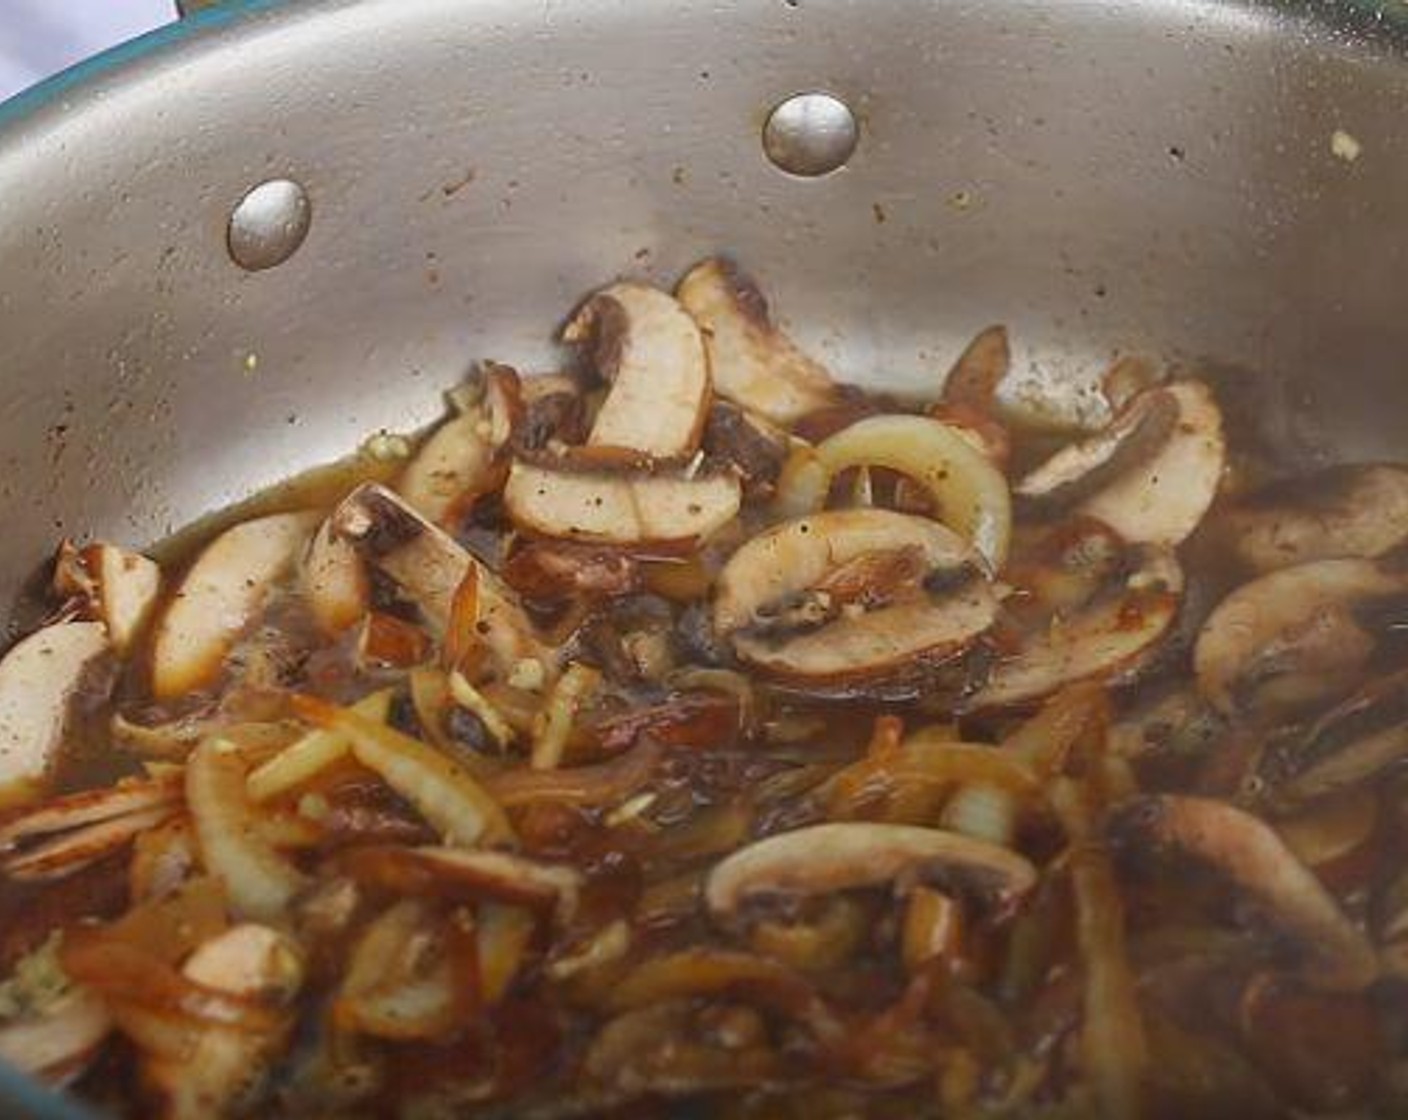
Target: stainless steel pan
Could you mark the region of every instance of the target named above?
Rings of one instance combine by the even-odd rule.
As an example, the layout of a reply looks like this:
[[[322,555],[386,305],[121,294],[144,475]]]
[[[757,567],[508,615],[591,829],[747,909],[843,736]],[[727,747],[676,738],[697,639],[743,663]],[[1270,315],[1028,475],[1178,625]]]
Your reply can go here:
[[[143,543],[254,489],[349,452],[373,428],[412,429],[438,414],[441,394],[476,357],[498,356],[530,368],[552,365],[557,321],[579,295],[617,273],[670,281],[695,257],[727,249],[756,272],[797,334],[849,381],[932,390],[963,341],[990,321],[1011,326],[1022,378],[1055,385],[1078,413],[1090,380],[1117,348],[1208,362],[1249,386],[1268,415],[1297,417],[1314,436],[1357,458],[1403,451],[1408,272],[1400,219],[1408,173],[1407,8],[1346,3],[826,0],[334,0],[293,4],[251,0],[217,8],[66,74],[0,108],[0,524],[0,593],[12,600],[61,532]],[[770,162],[760,138],[769,110],[790,95],[820,88],[840,97],[858,121],[859,143],[842,169],[816,179],[786,175]],[[307,237],[283,264],[250,272],[231,259],[230,214],[251,188],[273,178],[297,183],[307,207]],[[281,256],[277,229],[259,264]]]

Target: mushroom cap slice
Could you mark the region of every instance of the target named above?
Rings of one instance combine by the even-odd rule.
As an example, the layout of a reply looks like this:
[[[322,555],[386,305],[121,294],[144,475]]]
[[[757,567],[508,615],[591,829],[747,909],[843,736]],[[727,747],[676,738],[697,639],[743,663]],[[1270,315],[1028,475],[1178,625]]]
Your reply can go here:
[[[713,868],[705,883],[705,901],[713,916],[728,919],[749,899],[793,895],[807,896],[879,885],[898,879],[930,876],[975,890],[1002,905],[1018,899],[1034,885],[1037,875],[1031,863],[1015,851],[945,830],[865,821],[816,825],[774,835],[736,851]]]
[[[396,488],[409,504],[428,519],[441,524],[465,496],[489,491],[502,482],[503,454],[522,416],[524,407],[517,374],[507,366],[488,364],[475,379],[463,387],[468,398],[461,413],[442,424],[424,441],[402,474]]]
[[[1385,573],[1368,560],[1339,559],[1318,561],[1270,572],[1234,590],[1217,605],[1200,630],[1194,650],[1194,667],[1201,694],[1222,713],[1288,713],[1341,695],[1351,688],[1374,650],[1374,639],[1355,619],[1352,608],[1362,601],[1404,592],[1405,578]]]
[[[1094,678],[1112,679],[1129,674],[1170,630],[1176,620],[1183,583],[1181,570],[1171,550],[1151,545],[1142,551],[1137,569],[1119,587],[1101,595],[1069,617],[1047,627],[1023,644],[1014,655],[998,661],[985,684],[965,706],[973,710],[1004,707],[1036,701],[1073,682]]]
[[[235,525],[211,541],[188,570],[158,622],[152,653],[152,692],[158,700],[172,699],[210,685],[219,677],[225,657],[259,611],[273,587],[291,570],[316,523],[316,515],[308,512],[274,514]]]
[[[1371,682],[1306,727],[1272,737],[1259,758],[1257,770],[1264,791],[1276,805],[1297,805],[1353,788],[1371,789],[1369,780],[1408,757],[1408,671],[1402,670]]]
[[[104,626],[97,622],[66,622],[47,626],[17,643],[0,662],[0,808],[26,803],[40,796],[63,741],[72,699],[82,686],[92,664],[110,649]]]
[[[1226,454],[1220,411],[1209,387],[1199,381],[1184,381],[1149,389],[1135,396],[1107,430],[1064,448],[1020,482],[1017,491],[1031,497],[1060,491],[1077,495],[1083,487],[1080,477],[1098,471],[1090,486],[1095,492],[1082,498],[1076,509],[1105,522],[1130,541],[1175,545],[1190,535],[1209,509],[1220,485]],[[1152,453],[1144,443],[1166,431],[1166,435]],[[1171,400],[1178,414],[1171,424],[1164,418]]]
[[[590,445],[631,448],[659,458],[687,458],[698,446],[710,399],[709,369],[699,326],[672,296],[655,288],[635,283],[618,283],[591,296],[564,329],[563,340],[574,343],[592,342],[595,368],[611,387],[596,416],[587,440]]]
[[[1002,325],[994,325],[981,330],[962,352],[947,375],[943,385],[942,399],[945,404],[963,406],[984,414],[995,413],[998,388],[1007,376],[1011,365],[1010,347],[1006,328]]]
[[[728,474],[691,476],[678,472],[643,474],[624,471],[557,469],[519,459],[513,465],[502,495],[509,515],[518,527],[540,535],[602,544],[687,547],[717,531],[738,515],[742,492],[736,477]]]
[[[906,671],[921,657],[927,660],[955,655],[991,626],[998,607],[990,586],[981,576],[980,558],[955,534],[931,519],[880,509],[832,510],[789,520],[753,537],[733,554],[718,577],[713,615],[716,632],[731,637],[738,656],[762,670],[795,683],[838,685]],[[900,559],[912,554],[916,581],[909,592],[869,609],[847,610],[806,621],[798,632],[780,634],[762,624],[773,614],[810,595],[820,603],[839,596],[839,587],[816,594],[839,574],[852,573],[862,582],[848,598],[857,605],[866,599],[865,572],[885,568],[885,557]],[[930,576],[952,577],[953,587],[927,590],[925,584]]]
[[[1262,903],[1279,924],[1308,947],[1314,960],[1304,979],[1319,988],[1357,990],[1372,982],[1378,974],[1377,955],[1361,931],[1350,921],[1313,873],[1298,861],[1272,827],[1255,816],[1216,799],[1163,794],[1138,797],[1115,811],[1109,827],[1117,842],[1134,851],[1141,845],[1175,849],[1213,866]]]
[[[1039,508],[1072,508],[1080,501],[1094,496],[1128,472],[1142,466],[1165,446],[1179,420],[1181,411],[1175,394],[1166,387],[1140,392],[1103,430],[1088,438],[1067,446],[1028,474],[1014,488],[1014,495]]]
[[[161,584],[161,570],[158,564],[145,556],[107,543],[96,542],[79,551],[66,541],[60,547],[55,574],[55,588],[61,595],[78,595],[87,600],[89,612],[105,624],[111,645],[118,656],[125,656],[143,631],[156,604]]]
[[[370,585],[365,566],[353,545],[334,531],[333,518],[329,516],[310,540],[300,568],[300,580],[303,596],[320,628],[328,635],[336,635],[356,624],[369,611]]]
[[[678,285],[677,298],[703,331],[715,393],[779,424],[790,425],[809,412],[835,402],[838,388],[825,368],[804,354],[772,321],[766,300],[752,281],[727,260],[710,258],[695,266]]]
[[[1408,468],[1387,464],[1338,465],[1308,476],[1284,480],[1248,497],[1220,516],[1231,551],[1241,562],[1261,573],[1315,560],[1337,558],[1375,558],[1408,541]]]
[[[75,988],[45,1008],[0,1025],[0,1060],[30,1076],[40,1078],[52,1085],[63,1085],[77,1076],[87,1067],[112,1028],[112,1019],[103,1000],[85,989]]]
[[[419,608],[426,623],[441,633],[449,625],[456,592],[472,567],[477,569],[477,605],[481,633],[504,671],[526,657],[537,659],[545,666],[553,662],[549,652],[542,644],[513,592],[490,570],[441,529],[429,522],[397,495],[375,483],[365,483],[349,494],[330,516],[334,535],[352,544],[362,560],[387,575]]]

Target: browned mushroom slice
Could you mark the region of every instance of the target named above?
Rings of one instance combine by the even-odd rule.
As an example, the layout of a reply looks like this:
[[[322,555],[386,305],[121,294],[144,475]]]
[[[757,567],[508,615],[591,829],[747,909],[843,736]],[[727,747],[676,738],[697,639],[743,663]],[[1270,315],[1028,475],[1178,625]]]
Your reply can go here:
[[[586,403],[583,394],[575,379],[563,374],[542,374],[523,378],[520,383],[520,392],[524,407],[523,416],[514,434],[514,444],[520,451],[541,451],[552,445],[576,445],[585,440],[587,433]]]
[[[1220,517],[1231,551],[1241,562],[1261,573],[1319,559],[1379,557],[1408,540],[1408,469],[1393,464],[1340,465],[1310,475],[1277,482],[1237,504]]]
[[[1106,522],[1129,541],[1175,545],[1191,534],[1208,510],[1218,490],[1226,457],[1221,415],[1209,387],[1196,381],[1184,381],[1147,390],[1135,396],[1107,430],[1063,449],[1020,482],[1015,491],[1030,498],[1058,502],[1075,500],[1077,510]]]
[[[1375,952],[1361,931],[1350,921],[1317,878],[1297,860],[1274,830],[1257,817],[1218,800],[1173,795],[1141,796],[1117,810],[1109,823],[1113,839],[1133,854],[1142,849],[1172,849],[1214,867],[1263,906],[1273,921],[1304,946],[1310,955],[1303,972],[1307,982],[1321,988],[1356,990],[1374,981],[1379,970]]]
[[[208,686],[218,678],[226,656],[263,605],[271,591],[293,567],[316,523],[316,515],[303,512],[272,515],[241,523],[223,532],[202,552],[185,575],[157,625],[152,655],[152,690],[158,700],[171,699]]]
[[[983,414],[990,414],[995,410],[997,390],[1010,370],[1010,349],[1006,327],[995,325],[984,329],[970,342],[947,375],[943,388],[942,398],[945,405],[966,407]]]
[[[110,647],[102,624],[97,622],[69,622],[50,625],[17,643],[0,662],[0,807],[25,803],[41,796],[63,743],[73,699],[82,690],[91,670]]]
[[[968,705],[975,710],[1029,703],[1052,693],[1065,684],[1095,678],[1116,681],[1129,675],[1168,633],[1176,618],[1182,586],[1182,572],[1171,550],[1150,545],[1136,552],[1135,570],[1114,587],[1101,592],[1068,618],[1059,618],[1028,640],[1012,655],[997,661],[985,686],[974,695]]]
[[[433,522],[442,523],[464,497],[493,490],[502,480],[503,456],[523,411],[517,375],[508,367],[489,364],[469,387],[460,414],[444,422],[426,439],[402,474],[396,489],[414,509]]]
[[[727,857],[712,869],[705,883],[705,900],[712,915],[723,920],[733,919],[748,900],[795,896],[809,896],[882,885],[902,878],[908,882],[930,879],[974,891],[1000,907],[1011,903],[1026,893],[1036,882],[1036,871],[1024,857],[1008,849],[948,831],[907,825],[866,822],[846,822],[815,825],[761,839]]]
[[[677,290],[678,299],[703,331],[715,392],[779,424],[789,425],[807,413],[835,402],[837,387],[825,368],[801,352],[794,342],[773,323],[765,299],[754,283],[730,262],[713,257],[698,264],[684,277]]]
[[[767,421],[730,402],[717,401],[711,407],[703,439],[705,454],[714,462],[729,465],[739,474],[746,494],[751,498],[765,498],[771,495],[788,454],[787,435]]]
[[[363,560],[391,579],[419,608],[424,621],[438,632],[444,632],[450,620],[455,594],[471,567],[477,568],[477,604],[480,633],[506,672],[524,658],[537,659],[545,667],[551,664],[550,654],[540,642],[511,589],[449,536],[410,508],[403,500],[379,484],[367,483],[354,490],[330,515],[334,535],[351,543]]]
[[[1023,478],[1014,489],[1014,495],[1036,510],[1066,510],[1095,495],[1125,474],[1142,466],[1167,444],[1179,420],[1180,410],[1176,397],[1170,389],[1155,389],[1140,394],[1103,430],[1090,438],[1068,446]]]
[[[922,659],[931,663],[959,653],[992,624],[998,607],[978,556],[961,538],[933,520],[880,509],[830,510],[784,522],[751,539],[734,553],[719,576],[713,614],[716,632],[731,639],[738,656],[763,671],[798,685],[837,687],[908,672]]]
[[[7,822],[0,830],[0,873],[19,881],[45,881],[67,877],[129,845],[135,837],[180,811],[180,774],[153,779],[126,779],[110,789],[89,790],[58,797]]]
[[[104,623],[113,649],[120,656],[125,656],[145,627],[160,592],[161,570],[156,563],[145,556],[105,543],[95,543],[79,550],[66,541],[60,548],[55,574],[55,586],[61,595],[80,596],[86,601],[91,616]]]
[[[258,1017],[258,1027],[243,1024],[233,1027],[218,1020],[206,1021],[183,1032],[184,1046],[175,1054],[154,1049],[143,1052],[143,1078],[168,1100],[164,1115],[174,1118],[225,1115],[247,1103],[275,1065],[294,1021],[285,1008],[304,981],[305,965],[300,948],[291,937],[268,926],[246,923],[231,927],[198,947],[181,968],[182,976],[213,996],[212,1004],[223,994]],[[130,1029],[133,1011],[125,1008],[118,1021]]]
[[[1268,743],[1259,763],[1257,774],[1263,792],[1278,803],[1296,805],[1363,784],[1408,756],[1408,672],[1398,672],[1369,684],[1314,722],[1308,730],[1289,732]]]
[[[521,460],[515,461],[502,496],[510,516],[519,527],[541,535],[601,544],[679,547],[694,544],[726,525],[737,515],[741,498],[740,484],[732,474],[697,475],[676,471],[648,474],[629,471],[558,469]]]
[[[1375,638],[1356,616],[1357,605],[1408,590],[1403,577],[1385,573],[1371,561],[1346,559],[1319,561],[1271,572],[1242,586],[1223,599],[1202,626],[1194,651],[1194,666],[1201,694],[1222,713],[1272,719],[1344,695],[1355,683],[1375,649]]]
[[[641,284],[618,283],[591,296],[564,330],[564,340],[574,343],[592,343],[595,368],[611,387],[595,418],[587,440],[592,445],[631,448],[661,458],[689,457],[699,444],[710,397],[709,369],[698,325],[671,295]]]
[[[335,635],[357,624],[369,610],[370,588],[365,566],[353,545],[335,533],[329,516],[313,536],[303,557],[300,569],[300,580],[303,597],[319,626],[327,635]]]

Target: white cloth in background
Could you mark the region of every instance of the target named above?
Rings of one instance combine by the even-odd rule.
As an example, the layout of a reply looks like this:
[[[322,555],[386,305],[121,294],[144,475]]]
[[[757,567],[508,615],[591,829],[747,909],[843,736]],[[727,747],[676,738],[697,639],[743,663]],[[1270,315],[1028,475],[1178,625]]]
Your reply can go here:
[[[174,0],[0,0],[0,99],[4,99],[72,63],[176,18]]]

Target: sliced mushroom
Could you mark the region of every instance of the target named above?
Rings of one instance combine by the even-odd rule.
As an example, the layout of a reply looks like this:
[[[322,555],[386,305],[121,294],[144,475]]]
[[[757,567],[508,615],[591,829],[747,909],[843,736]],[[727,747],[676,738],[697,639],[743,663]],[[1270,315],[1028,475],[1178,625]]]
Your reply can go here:
[[[219,677],[226,656],[255,617],[274,588],[294,566],[317,520],[314,514],[301,512],[270,515],[245,522],[224,531],[204,549],[182,580],[158,622],[152,654],[152,690],[157,700],[169,700],[209,686]]]
[[[303,983],[304,965],[298,946],[284,934],[263,925],[236,925],[197,948],[182,968],[183,977],[211,991],[226,994],[261,1012],[260,1029],[239,1029],[211,1021],[189,1031],[186,1053],[146,1053],[143,1072],[166,1099],[165,1116],[179,1120],[250,1111],[292,1027],[292,1016],[279,1012]]]
[[[1316,877],[1297,860],[1274,830],[1259,818],[1218,800],[1174,795],[1151,795],[1137,798],[1116,811],[1109,824],[1113,840],[1130,851],[1172,849],[1212,866],[1262,904],[1276,924],[1302,944],[1311,956],[1304,969],[1304,979],[1313,986],[1328,989],[1358,990],[1376,979],[1379,969],[1375,951],[1360,930],[1346,916]]]
[[[949,372],[944,383],[942,398],[945,405],[967,407],[985,415],[994,411],[998,388],[1009,372],[1011,360],[1007,331],[1003,325],[994,325],[984,329],[970,342]]]
[[[79,550],[66,540],[60,547],[55,574],[55,588],[63,596],[79,596],[86,601],[88,615],[105,624],[114,651],[120,656],[125,656],[144,629],[158,597],[161,581],[161,568],[147,557],[106,543],[95,543]]]
[[[777,501],[780,508],[793,515],[815,512],[823,507],[833,480],[840,472],[857,467],[882,467],[903,474],[924,489],[938,519],[972,543],[994,573],[1001,568],[1006,559],[1011,528],[1010,498],[1006,480],[992,462],[961,431],[931,417],[889,414],[864,418],[834,433],[814,447],[795,448],[779,479]]]
[[[752,281],[729,261],[714,257],[698,264],[684,277],[677,290],[678,299],[703,331],[714,387],[716,393],[779,424],[790,425],[807,413],[835,402],[838,389],[827,370],[806,355],[772,322],[766,300]]]
[[[1273,739],[1265,748],[1257,767],[1258,789],[1280,804],[1299,804],[1363,784],[1408,757],[1408,672],[1398,672],[1370,683],[1313,723],[1306,731],[1294,730]]]
[[[335,635],[352,627],[366,615],[370,601],[370,585],[366,570],[354,546],[334,532],[332,518],[328,517],[313,536],[303,557],[300,572],[300,580],[303,596],[320,628],[328,635]]]
[[[693,545],[723,527],[737,515],[742,497],[738,480],[732,474],[698,475],[675,471],[652,474],[595,470],[557,469],[521,460],[515,462],[502,495],[510,516],[518,527],[545,536],[621,546],[656,546],[671,550]]]
[[[0,807],[30,802],[42,794],[63,742],[73,701],[88,679],[89,671],[110,648],[102,622],[70,622],[53,624],[20,641],[0,662]]]
[[[564,340],[571,343],[592,343],[594,366],[611,387],[595,418],[587,440],[591,445],[630,448],[664,459],[689,457],[698,446],[710,398],[709,370],[699,326],[671,295],[641,284],[618,283],[591,296],[564,330]]]
[[[1075,501],[1077,510],[1106,522],[1129,541],[1176,545],[1190,535],[1202,519],[1216,495],[1223,473],[1225,453],[1221,414],[1209,388],[1199,381],[1184,381],[1149,389],[1135,396],[1105,431],[1063,449],[1017,484],[1016,493],[1056,504]]]
[[[1105,429],[1090,438],[1068,446],[1031,472],[1014,487],[1014,495],[1038,511],[1071,509],[1078,503],[1092,497],[1127,473],[1144,465],[1168,443],[1180,418],[1180,407],[1172,389],[1160,388],[1138,394]]]
[[[1358,680],[1375,649],[1376,639],[1355,612],[1374,599],[1402,594],[1408,587],[1404,577],[1384,572],[1371,561],[1344,559],[1318,561],[1268,573],[1233,591],[1215,609],[1201,628],[1194,651],[1194,666],[1201,694],[1222,713],[1271,719],[1301,711],[1344,695]]]
[[[866,822],[847,822],[816,825],[778,834],[756,842],[730,855],[711,870],[705,885],[705,901],[715,918],[730,919],[751,899],[784,896],[808,896],[881,885],[897,880],[931,879],[972,890],[1003,907],[1024,895],[1036,882],[1036,871],[1024,857],[1006,848],[939,829]]]
[[[1384,464],[1334,466],[1307,476],[1287,479],[1267,487],[1233,506],[1220,519],[1233,555],[1255,571],[1265,572],[1320,559],[1343,558],[1376,558],[1408,541],[1408,468]]]
[[[369,483],[356,488],[333,512],[331,520],[334,536],[351,543],[363,560],[391,579],[419,607],[422,617],[435,631],[444,632],[451,618],[456,593],[472,566],[477,570],[478,630],[506,672],[524,658],[535,658],[545,665],[553,663],[550,653],[538,640],[532,626],[512,591],[494,574],[445,533],[410,508],[403,500],[380,485]]]
[[[908,672],[920,659],[931,664],[956,656],[992,625],[998,607],[990,585],[982,576],[980,558],[955,534],[932,520],[880,509],[830,510],[784,522],[752,538],[732,555],[718,578],[713,617],[716,633],[731,638],[737,655],[759,669],[798,685],[837,687]]]
[[[587,433],[586,403],[584,395],[575,380],[565,374],[544,374],[523,378],[520,383],[520,391],[524,406],[524,414],[514,434],[514,444],[521,451],[540,451],[552,445],[577,445],[585,440]]]
[[[284,917],[291,900],[310,883],[307,876],[275,850],[256,828],[257,811],[246,794],[247,763],[236,746],[225,740],[211,737],[195,747],[185,767],[185,792],[204,867],[222,883],[234,914],[262,921],[276,921]]]
[[[0,871],[15,881],[45,881],[65,877],[128,845],[137,836],[180,811],[181,781],[179,773],[152,779],[127,779],[110,788],[84,791],[59,797],[10,821],[0,831]]]
[[[739,474],[747,496],[754,499],[767,498],[772,494],[788,454],[788,441],[785,433],[760,417],[737,405],[724,401],[717,401],[711,407],[703,439],[703,449],[711,462],[729,465]]]
[[[461,412],[438,427],[419,448],[402,475],[396,488],[408,504],[429,520],[441,525],[465,497],[486,493],[502,483],[503,456],[524,412],[517,375],[508,367],[489,364],[470,386]]]
[[[298,946],[289,936],[271,927],[254,923],[241,923],[197,947],[183,965],[182,972],[187,978],[216,990],[284,1003],[301,987],[305,970],[303,956]]]
[[[1176,620],[1183,585],[1181,569],[1170,549],[1148,546],[1133,551],[1132,572],[1064,619],[1059,617],[993,666],[987,682],[968,702],[973,710],[1025,704],[1051,694],[1065,684],[1098,677],[1114,683],[1131,676],[1168,633]]]

